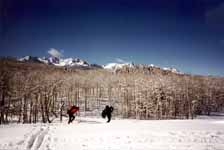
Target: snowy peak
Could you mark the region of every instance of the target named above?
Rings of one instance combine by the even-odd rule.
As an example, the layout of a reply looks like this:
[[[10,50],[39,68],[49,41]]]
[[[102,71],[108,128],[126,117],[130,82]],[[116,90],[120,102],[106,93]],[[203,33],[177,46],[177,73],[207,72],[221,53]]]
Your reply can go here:
[[[127,67],[128,67],[132,68],[134,65],[129,63],[122,63],[124,64],[118,63],[110,63],[106,65],[103,65],[103,68],[109,70],[114,70],[121,69],[126,66]]]
[[[181,74],[183,74],[175,68],[170,68],[164,67],[163,70],[168,71],[170,71],[174,73]]]
[[[157,66],[153,64],[142,64],[126,63],[110,63],[108,64],[103,66],[104,69],[109,70],[115,72],[120,72],[122,73],[127,72],[131,73],[129,72],[143,72],[145,74],[149,74],[153,72],[156,73],[164,73],[166,74],[168,72],[178,74],[183,74],[183,73],[174,68],[168,68],[164,67],[164,68]]]
[[[59,64],[59,60],[60,62],[59,58],[55,57],[48,57],[50,58],[46,59],[48,63],[53,64]]]
[[[27,56],[23,57],[17,60],[24,62],[31,62],[40,63],[44,61],[43,59],[36,57],[30,56]]]
[[[90,66],[87,62],[78,58],[65,58],[65,59],[54,57],[45,58],[44,56],[43,58],[28,56],[24,56],[26,57],[23,57],[17,60],[24,62],[35,62],[40,63],[51,64],[57,66],[70,66],[68,67],[79,66],[86,67]]]
[[[18,59],[19,61],[26,62],[42,63],[46,64],[50,64],[55,66],[64,67],[79,67],[88,69],[93,68],[98,68],[103,69],[114,72],[123,72],[133,70],[143,70],[143,72],[156,70],[161,72],[170,72],[178,74],[183,74],[183,73],[174,68],[170,67],[164,67],[164,68],[157,66],[153,64],[143,64],[125,63],[109,63],[105,65],[102,66],[97,64],[90,64],[87,62],[81,59],[77,58],[62,58],[54,57],[52,56],[47,58],[43,57],[43,58],[29,56],[25,56],[25,57]]]
[[[26,56],[21,58],[17,59],[20,61],[26,61],[30,60],[31,56]]]
[[[78,58],[77,58],[73,60],[73,63],[76,63],[77,65],[88,66],[90,65],[85,61]]]
[[[58,63],[54,63],[54,65],[59,66],[68,66],[72,67],[75,66],[79,66],[88,67],[89,65],[87,62],[78,58],[72,59],[74,58],[67,58],[65,59],[59,59],[59,62]]]

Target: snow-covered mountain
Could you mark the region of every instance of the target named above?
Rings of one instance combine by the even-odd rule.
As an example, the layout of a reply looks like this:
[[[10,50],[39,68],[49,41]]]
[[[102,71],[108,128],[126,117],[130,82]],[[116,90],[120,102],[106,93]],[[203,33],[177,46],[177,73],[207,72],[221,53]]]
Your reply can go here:
[[[103,65],[103,67],[104,69],[113,70],[121,69],[126,66],[127,67],[133,68],[135,66],[133,64],[129,63],[122,63],[124,64],[120,63],[110,63],[106,65]]]
[[[181,72],[174,68],[170,68],[166,67],[162,68],[157,66],[153,64],[145,65],[146,64],[142,64],[126,63],[110,63],[106,65],[103,65],[103,68],[109,70],[113,71],[122,70],[123,68],[136,69],[144,69],[151,68],[158,69],[164,71],[169,71],[173,73],[179,74],[183,74]]]
[[[30,56],[26,56],[17,60],[24,62],[31,62],[42,63],[56,66],[63,67],[75,67],[88,68],[86,69],[93,68],[100,68],[114,72],[121,70],[131,69],[147,69],[145,70],[155,69],[163,71],[167,71],[178,74],[184,74],[174,68],[169,67],[171,68],[166,67],[162,68],[152,64],[147,65],[143,64],[125,63],[109,63],[105,65],[91,64],[88,63],[88,62],[78,58],[62,58],[52,57],[52,56],[47,58],[45,57],[42,58]]]
[[[169,68],[165,67],[161,69],[165,70],[170,71],[174,73],[181,74],[183,73],[179,71],[175,68],[171,68],[173,67]]]
[[[91,65],[85,61],[78,58],[65,58],[65,59],[54,57],[45,58],[45,57],[42,58],[29,56],[25,56],[25,57],[18,59],[19,61],[28,62],[33,62],[40,63],[51,64],[57,66],[66,66],[71,67],[75,66],[88,67]]]
[[[60,61],[59,58],[55,57],[48,57],[50,58],[45,58],[46,61],[47,59],[47,63],[52,64],[59,64]]]
[[[68,67],[79,66],[86,67],[90,66],[87,62],[78,58],[72,59],[74,58],[67,58],[65,59],[60,59],[56,62],[52,62],[53,65],[60,66],[70,66]]]
[[[29,62],[36,62],[40,63],[40,61],[41,63],[40,58],[31,56],[27,56],[23,57],[17,60],[20,60],[18,61]]]

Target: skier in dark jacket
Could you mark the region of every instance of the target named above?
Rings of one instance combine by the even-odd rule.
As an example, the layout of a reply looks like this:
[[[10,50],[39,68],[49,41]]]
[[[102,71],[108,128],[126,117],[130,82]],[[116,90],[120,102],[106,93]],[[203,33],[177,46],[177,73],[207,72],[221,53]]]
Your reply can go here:
[[[74,114],[78,111],[79,111],[79,107],[75,106],[72,106],[67,112],[68,116],[69,114],[69,119],[68,124],[71,123],[72,123],[72,122],[75,118]]]
[[[113,109],[113,108],[111,105],[110,108],[107,104],[104,110],[103,110],[101,115],[102,115],[103,118],[107,117],[108,118],[108,122],[107,120],[108,124],[111,120]]]

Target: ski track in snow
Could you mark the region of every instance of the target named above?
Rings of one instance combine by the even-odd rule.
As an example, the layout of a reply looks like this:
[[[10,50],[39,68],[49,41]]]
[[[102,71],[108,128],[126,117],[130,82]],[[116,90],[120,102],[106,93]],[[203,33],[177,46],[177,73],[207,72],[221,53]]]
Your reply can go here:
[[[29,139],[27,143],[26,149],[29,150],[38,150],[41,146],[44,140],[44,139],[48,132],[49,128],[50,127],[45,127],[44,129],[43,127],[41,128],[36,132],[34,134],[30,134],[32,135],[27,139]]]
[[[111,123],[105,123],[106,120],[90,118],[77,118],[73,123],[68,125],[66,122],[61,123],[43,124],[36,124],[16,125],[18,124],[0,126],[0,150],[59,150],[63,149],[70,150],[224,150],[224,120],[162,120],[158,121],[154,120],[149,121],[137,120],[112,120]]]

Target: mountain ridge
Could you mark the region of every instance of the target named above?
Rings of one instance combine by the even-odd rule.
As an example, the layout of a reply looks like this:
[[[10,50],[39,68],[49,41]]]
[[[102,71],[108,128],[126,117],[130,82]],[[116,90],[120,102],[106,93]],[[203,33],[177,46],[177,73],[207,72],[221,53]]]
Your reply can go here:
[[[126,69],[127,71],[127,68],[132,69],[143,69],[148,68],[160,69],[164,71],[167,71],[178,74],[184,74],[177,69],[172,67],[160,67],[153,64],[138,64],[123,62],[125,63],[120,63],[114,62],[103,65],[95,64],[88,63],[88,62],[82,59],[78,58],[60,58],[51,56],[47,58],[48,57],[41,57],[43,58],[31,56],[25,56],[16,60],[23,62],[24,62],[43,63],[49,65],[53,65],[59,67],[78,67],[91,69],[92,68],[98,68],[103,69],[114,72],[118,72]]]

